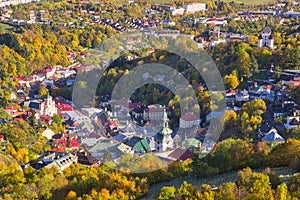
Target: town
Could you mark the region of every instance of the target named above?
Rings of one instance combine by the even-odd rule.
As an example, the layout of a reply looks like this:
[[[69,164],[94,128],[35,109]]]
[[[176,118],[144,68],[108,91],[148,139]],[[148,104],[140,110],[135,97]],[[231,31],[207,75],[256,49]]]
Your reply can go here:
[[[26,175],[35,176],[55,169],[53,177],[63,176],[67,182],[74,184],[62,189],[64,197],[53,195],[59,189],[52,189],[47,198],[44,194],[31,199],[43,199],[60,198],[77,194],[87,199],[86,195],[92,195],[96,187],[102,200],[106,188],[114,190],[110,182],[105,186],[94,185],[81,190],[72,177],[84,170],[104,170],[96,173],[100,177],[107,173],[115,174],[107,180],[124,173],[134,186],[132,194],[124,185],[125,194],[107,192],[112,198],[121,199],[133,195],[132,199],[144,196],[150,200],[151,185],[144,186],[144,181],[153,184],[166,180],[171,180],[188,174],[196,178],[218,175],[247,167],[266,168],[288,167],[298,172],[299,166],[300,112],[299,90],[300,78],[299,20],[300,16],[299,1],[279,1],[256,5],[231,2],[213,2],[199,3],[190,1],[184,2],[158,3],[135,1],[120,4],[109,2],[56,1],[52,2],[24,0],[20,1],[0,1],[0,21],[1,65],[0,108],[0,156],[4,163],[18,163],[16,168]],[[126,39],[130,50],[112,62],[96,87],[96,94],[92,105],[77,106],[73,94],[75,86],[89,90],[87,83],[77,79],[82,74],[90,78],[95,75],[95,54],[101,58],[96,51],[102,43],[117,35],[127,34],[133,31],[137,31],[148,36],[166,39],[191,41],[198,51],[207,51],[218,68],[223,79],[224,89],[219,99],[226,101],[226,109],[215,112],[210,92],[202,76],[194,70],[189,62],[172,53],[147,47],[134,49],[134,42],[144,45],[144,41]],[[131,68],[146,63],[159,63],[171,66],[190,83],[199,103],[191,112],[181,113],[180,104],[192,97],[186,95],[183,99],[162,86],[146,84],[135,92],[130,99],[113,99],[111,93],[120,78],[131,73]],[[159,74],[153,77],[146,72],[139,77],[146,82],[152,78],[185,91],[184,85],[174,82],[173,77]],[[210,126],[215,119],[224,123],[220,137],[216,138]],[[0,192],[0,199],[18,199],[18,196],[4,196],[9,185],[6,181]],[[276,187],[272,184],[270,200],[286,181],[278,181]],[[222,185],[209,189],[216,193],[222,190]],[[153,198],[164,199],[163,188],[159,194]],[[291,187],[288,192],[294,195],[295,190]],[[27,180],[21,183],[25,185],[31,182]],[[267,171],[262,174],[271,177]],[[111,49],[121,47],[116,44]],[[294,145],[294,149],[284,145]],[[250,195],[250,190],[244,194]]]

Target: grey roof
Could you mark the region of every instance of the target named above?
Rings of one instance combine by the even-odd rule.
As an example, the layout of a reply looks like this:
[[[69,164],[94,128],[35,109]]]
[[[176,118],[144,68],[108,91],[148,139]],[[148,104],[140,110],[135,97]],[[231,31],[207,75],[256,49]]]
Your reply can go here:
[[[265,33],[271,33],[271,30],[269,26],[268,26],[264,28],[262,32]]]

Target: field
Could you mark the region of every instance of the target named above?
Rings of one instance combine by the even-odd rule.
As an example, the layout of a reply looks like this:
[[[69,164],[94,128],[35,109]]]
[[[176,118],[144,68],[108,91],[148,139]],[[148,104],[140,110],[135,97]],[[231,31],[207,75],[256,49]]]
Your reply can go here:
[[[9,32],[14,30],[14,27],[10,26],[6,24],[0,23],[0,33],[2,33]]]

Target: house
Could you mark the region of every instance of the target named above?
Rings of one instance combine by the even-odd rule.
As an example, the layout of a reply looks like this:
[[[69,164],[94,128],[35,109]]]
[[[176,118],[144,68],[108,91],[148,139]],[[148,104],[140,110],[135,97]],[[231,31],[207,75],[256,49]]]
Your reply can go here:
[[[243,90],[245,91],[238,92],[236,95],[236,97],[235,97],[237,102],[244,102],[249,101],[250,96],[249,95],[247,90]]]
[[[171,14],[173,15],[171,16],[182,15],[183,15],[185,11],[185,9],[183,8],[180,8],[173,10]]]
[[[180,161],[184,161],[193,157],[193,153],[192,151],[180,148],[175,149],[172,153],[171,152],[168,156],[168,158],[172,159],[170,160]]]
[[[201,121],[200,118],[193,113],[191,112],[184,114],[180,119],[180,123],[179,127],[182,128],[188,128],[197,127],[199,126]]]
[[[21,103],[22,108],[23,107],[27,107],[34,110],[35,111],[37,115],[35,115],[39,118],[44,115],[52,117],[55,114],[57,114],[57,109],[55,105],[55,102],[49,94],[47,94],[46,99],[45,97],[44,101],[40,99],[32,100],[28,100]]]
[[[60,103],[56,105],[57,109],[57,114],[61,115],[67,112],[72,111],[73,111],[73,107],[71,105],[67,104],[60,104]]]
[[[184,4],[183,7],[185,12],[188,13],[192,13],[190,14],[201,11],[205,11],[206,9],[206,4],[204,3],[193,3],[191,4]]]
[[[277,130],[273,128],[274,129],[271,129],[270,133],[269,133],[265,136],[262,138],[263,143],[264,142],[270,143],[275,142],[284,142],[285,140],[282,136],[278,134]]]
[[[136,153],[146,153],[151,151],[151,149],[145,138],[141,138],[134,136],[124,141],[123,143],[128,146],[131,147],[132,151]]]
[[[264,123],[258,130],[258,137],[262,138],[263,137],[267,135],[271,132],[275,130],[277,131],[276,129],[272,127],[269,123]]]
[[[87,115],[85,116],[91,117],[91,116],[96,114],[98,113],[102,113],[103,111],[103,109],[93,108],[94,107],[90,107],[88,108],[82,108],[81,110],[82,114]]]
[[[284,108],[280,107],[275,107],[273,110],[273,116],[274,118],[285,115],[287,112],[288,111]]]
[[[257,46],[260,47],[267,47],[271,49],[273,48],[274,42],[274,37],[270,34],[272,33],[270,28],[266,23],[266,26],[262,31],[258,39],[258,43]]]
[[[145,108],[144,111],[143,118],[146,120],[158,120],[162,119],[164,114],[164,110],[166,110],[167,114],[170,115],[171,113],[169,108],[168,107],[164,108],[163,106],[159,105],[152,105],[148,106],[148,108]]]
[[[47,128],[42,134],[42,136],[46,137],[48,140],[52,139],[52,138],[55,134],[51,129]]]
[[[97,144],[100,139],[101,141],[101,136],[97,134],[93,133],[89,134],[88,136],[82,137],[80,138],[79,143],[80,141],[80,146],[84,146],[88,148],[90,148],[96,144]]]
[[[93,156],[88,152],[84,150],[80,151],[79,150],[76,154],[76,155],[78,159],[78,163],[79,163],[86,166],[96,166],[100,164],[101,163],[98,159]]]
[[[69,153],[61,152],[46,152],[39,160],[35,165],[35,169],[38,171],[40,169],[44,167],[48,169],[50,169],[54,167],[54,166],[58,168],[58,172],[61,173],[67,168],[74,163],[77,163],[78,159],[77,156]]]
[[[288,129],[294,129],[300,127],[300,125],[299,116],[295,117],[287,117],[287,121],[286,124],[283,125]]]
[[[226,99],[233,99],[231,98],[235,99],[237,92],[234,90],[227,90],[226,89],[225,94]]]
[[[290,17],[296,18],[300,18],[300,12],[295,12],[297,11],[289,10],[291,11],[286,11],[288,12],[283,13],[283,17],[287,17],[292,18]]]
[[[11,115],[19,110],[18,106],[14,105],[15,106],[6,106],[5,108],[6,112],[10,114]]]

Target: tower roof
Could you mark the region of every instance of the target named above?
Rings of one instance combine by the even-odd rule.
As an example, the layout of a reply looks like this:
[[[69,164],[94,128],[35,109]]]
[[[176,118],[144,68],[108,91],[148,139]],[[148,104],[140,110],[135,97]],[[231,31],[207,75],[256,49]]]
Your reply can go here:
[[[268,26],[266,26],[262,31],[262,33],[271,33],[271,28]]]

